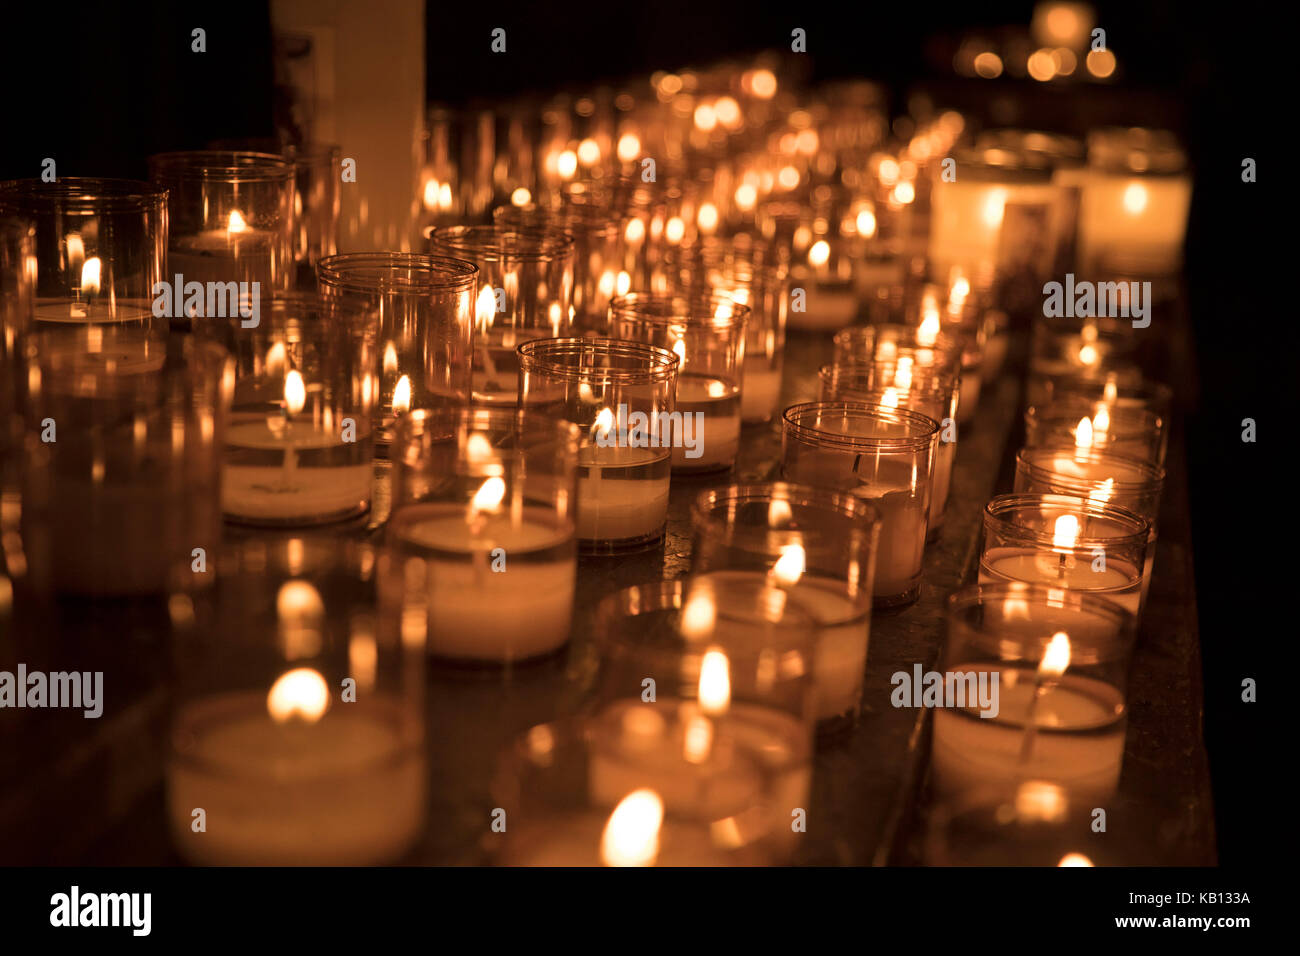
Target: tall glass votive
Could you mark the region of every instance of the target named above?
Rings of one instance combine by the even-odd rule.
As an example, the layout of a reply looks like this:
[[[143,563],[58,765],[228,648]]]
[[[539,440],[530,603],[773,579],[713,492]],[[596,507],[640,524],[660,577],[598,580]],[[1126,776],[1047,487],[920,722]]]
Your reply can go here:
[[[781,589],[790,601],[807,611],[818,624],[819,636],[814,652],[815,714],[821,730],[835,729],[855,719],[860,702],[868,648],[875,562],[880,523],[874,507],[851,495],[808,486],[779,482],[753,485],[732,485],[700,494],[692,508],[692,575],[717,583],[742,582]]]
[[[576,476],[579,429],[569,422],[516,409],[475,407],[469,409],[415,410],[400,422],[393,451],[393,510],[387,526],[387,541],[396,561],[381,584],[384,608],[397,607],[405,624],[426,634],[429,654],[443,661],[474,664],[507,664],[545,656],[562,648],[569,640],[576,571]]]
[[[258,326],[245,329],[243,319],[209,319],[199,326],[201,335],[215,337],[234,357],[236,376],[231,419],[225,439],[221,509],[229,520],[255,525],[300,526],[326,523],[354,517],[370,509],[374,440],[373,420],[379,394],[376,330],[368,314],[342,299],[325,299],[310,293],[288,293],[266,300]]]
[[[880,532],[873,593],[876,607],[890,607],[911,603],[919,596],[921,571],[938,440],[939,425],[925,415],[905,409],[851,402],[813,402],[790,406],[783,415],[782,477],[790,481],[846,491],[874,505],[880,517]]]
[[[1082,401],[1075,399],[1062,399],[1029,406],[1025,413],[1026,447],[1073,444],[1100,452],[1140,459],[1163,467],[1168,443],[1167,420],[1155,412],[1137,407],[1120,407],[1103,402]]]
[[[166,332],[168,321],[153,317],[154,285],[163,279],[168,238],[167,190],[151,183],[112,179],[63,178],[47,184],[38,180],[17,180],[0,183],[0,216],[18,216],[34,225],[32,251],[35,286],[32,318],[46,334],[64,330],[76,336],[84,325],[94,325],[98,331],[85,344],[113,349],[115,338],[134,339],[143,331]]]
[[[613,553],[653,547],[664,535],[669,495],[673,417],[679,362],[675,353],[648,344],[604,339],[567,338],[534,340],[520,345],[519,403],[526,411],[572,422],[580,428],[582,444],[578,457],[577,536],[580,548],[586,553]]]
[[[518,359],[515,351],[518,345],[531,339],[567,335],[573,326],[574,238],[566,232],[552,227],[519,230],[505,226],[444,226],[428,231],[428,247],[431,252],[469,261],[478,267],[475,316],[473,396],[475,403],[513,405],[517,400]]]
[[[957,420],[959,389],[956,378],[922,369],[901,378],[897,363],[875,362],[868,365],[824,365],[819,373],[821,384],[820,401],[848,401],[910,409],[930,418],[939,425],[939,439],[936,451],[934,482],[928,518],[928,540],[937,539],[941,533],[945,509],[950,489],[957,444]]]
[[[220,538],[221,455],[234,380],[233,363],[220,345],[177,337],[162,341],[142,340],[128,362],[117,363],[115,352],[96,348],[97,325],[82,325],[77,332],[35,333],[28,339],[25,406],[29,432],[47,436],[27,463],[22,520],[26,540],[42,542],[43,564],[58,592],[93,597],[127,597],[164,594],[170,587],[203,577],[204,563],[214,555]]]
[[[414,407],[464,406],[470,401],[473,321],[478,268],[470,262],[447,257],[393,253],[358,253],[327,257],[317,264],[322,297],[342,303],[347,310],[362,309],[377,332],[379,404],[376,420],[376,445],[383,451],[391,444],[394,421]]]
[[[594,802],[609,807],[637,788],[654,789],[668,812],[678,813],[708,826],[714,846],[763,850],[778,858],[789,856],[798,840],[793,824],[809,798],[814,707],[813,649],[818,639],[816,621],[780,591],[759,580],[706,578],[648,584],[606,596],[595,612],[602,660],[600,690],[589,719],[592,750],[590,782]]]
[[[855,248],[838,234],[839,223],[815,215],[810,207],[787,201],[762,203],[757,210],[756,220],[763,239],[783,250],[789,262],[789,285],[792,298],[788,321],[791,328],[827,331],[840,329],[852,322],[860,308],[860,299],[855,287]]]
[[[238,282],[241,307],[248,307],[251,296],[292,289],[295,278],[294,253],[294,164],[282,156],[247,151],[201,150],[162,153],[149,157],[150,180],[167,189],[170,233],[166,275],[171,279],[179,275],[182,283]]]
[[[950,691],[955,705],[935,707],[930,780],[939,795],[970,793],[997,785],[1007,790],[1027,780],[1042,780],[1101,801],[1114,793],[1120,776],[1127,719],[1127,673],[1134,643],[1134,616],[1110,599],[1077,591],[1014,582],[970,587],[949,597],[946,640],[942,657],[946,700]]]
[[[557,210],[548,210],[532,205],[522,206],[499,206],[494,212],[494,221],[498,227],[521,231],[542,228],[560,229],[574,239],[574,268],[571,322],[565,327],[577,332],[601,335],[606,334],[609,302],[616,295],[627,290],[619,290],[620,273],[625,283],[628,277],[622,268],[623,231],[620,218],[610,210],[598,206],[566,205]]]
[[[1140,613],[1151,521],[1134,512],[1084,498],[1053,494],[1013,494],[995,496],[984,509],[984,531],[979,570],[980,584],[1015,581],[1098,594],[1114,601],[1136,616]]]
[[[671,448],[673,470],[680,473],[698,473],[731,469],[739,449],[745,328],[751,309],[727,296],[711,294],[635,293],[614,299],[610,309],[610,336],[647,343],[675,353],[680,359],[675,405],[680,427]]]
[[[1054,402],[1058,400],[1103,403],[1110,407],[1147,409],[1169,422],[1173,411],[1173,392],[1167,385],[1139,377],[1124,378],[1116,374],[1097,376],[1058,376],[1044,381],[1043,401]]]
[[[424,831],[427,770],[424,754],[424,646],[417,633],[376,613],[376,579],[386,573],[390,558],[362,543],[339,538],[308,537],[242,541],[215,562],[211,586],[191,596],[174,595],[170,606],[175,631],[175,706],[167,771],[167,816],[172,842],[189,862],[211,865],[371,865],[399,861]]]

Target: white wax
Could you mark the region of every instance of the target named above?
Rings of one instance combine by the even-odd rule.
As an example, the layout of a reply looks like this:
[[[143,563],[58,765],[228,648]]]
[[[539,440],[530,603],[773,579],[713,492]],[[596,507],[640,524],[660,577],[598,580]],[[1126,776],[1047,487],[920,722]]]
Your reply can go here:
[[[1187,175],[1134,177],[1090,171],[1085,182],[1080,205],[1080,259],[1091,271],[1154,275],[1172,274],[1180,267],[1191,193],[1191,180]]]
[[[274,237],[269,231],[252,229],[232,234],[225,229],[215,229],[188,236],[172,237],[168,253],[168,280],[180,273],[183,282],[261,282],[260,294],[268,297],[275,287]]]
[[[927,528],[928,506],[915,496],[910,486],[886,483],[866,482],[853,489],[852,494],[868,501],[877,509],[881,521],[876,561],[875,581],[873,591],[876,599],[889,599],[905,594],[919,583]]]
[[[735,386],[717,379],[691,375],[679,377],[675,409],[682,414],[684,426],[687,415],[703,414],[699,424],[693,423],[689,426],[696,446],[690,453],[698,457],[686,457],[687,449],[679,442],[674,442],[671,459],[673,469],[684,472],[730,467],[737,457],[741,427],[740,397]]]
[[[382,699],[344,703],[336,699],[320,721],[277,723],[268,715],[265,692],[219,695],[185,706],[176,717],[173,729],[174,752],[167,771],[168,816],[173,842],[188,861],[207,865],[372,865],[396,860],[416,841],[424,823],[425,763],[418,746],[419,729],[405,724],[399,704]],[[191,830],[195,807],[206,811],[206,833]]]
[[[1105,570],[1093,570],[1093,558],[1068,556],[1064,566],[1058,553],[1027,548],[1003,547],[988,550],[981,558],[979,577],[982,584],[1004,581],[1019,581],[1099,594],[1122,605],[1134,614],[1138,613],[1142,580],[1140,572],[1133,564],[1107,556]]]
[[[535,658],[560,649],[569,639],[576,569],[571,530],[541,520],[539,509],[525,508],[522,522],[512,521],[508,506],[501,514],[484,516],[480,534],[472,533],[463,508],[452,505],[415,505],[399,510],[394,528],[398,541],[432,552],[427,564],[427,641],[430,654],[452,659],[503,662]],[[504,570],[492,571],[494,549],[504,550]]]
[[[1036,679],[1033,671],[982,664],[966,664],[950,668],[954,672],[989,670],[999,672],[999,715],[992,718],[980,718],[977,710],[935,709],[931,770],[938,791],[951,795],[993,785],[1012,786],[1022,780],[1043,780],[1099,799],[1111,795],[1117,786],[1123,755],[1126,711],[1123,698],[1117,689],[1097,680],[1066,674],[1059,682],[1045,686],[1032,712],[1036,730],[1028,761],[1021,761],[1027,717]]]
[[[299,451],[344,448],[340,430],[321,428],[309,422],[290,422],[287,427],[274,431],[263,417],[259,420],[230,425],[226,434],[227,458],[239,449],[270,450],[293,454],[295,460],[277,465],[225,465],[223,470],[222,509],[225,514],[240,518],[260,520],[295,520],[339,516],[364,510],[369,504],[373,471],[371,463],[343,466],[306,466],[296,457]]]
[[[630,473],[639,474],[641,469],[668,458],[667,449],[642,449],[588,445],[579,450],[579,466],[588,470],[578,481],[577,537],[584,542],[614,542],[657,537],[663,533],[668,506],[670,479],[667,469],[663,469],[662,477],[623,477]]]
[[[782,382],[782,369],[770,367],[770,360],[764,356],[757,356],[752,361],[747,358],[743,366],[742,383],[742,419],[746,422],[759,422],[769,420],[776,411],[779,401]]]

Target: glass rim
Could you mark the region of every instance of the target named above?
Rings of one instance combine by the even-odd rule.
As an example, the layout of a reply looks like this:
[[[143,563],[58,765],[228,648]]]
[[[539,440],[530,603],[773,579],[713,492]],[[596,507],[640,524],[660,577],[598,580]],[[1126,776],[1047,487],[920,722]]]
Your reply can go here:
[[[616,297],[609,302],[610,319],[616,317],[658,327],[675,325],[689,328],[722,330],[742,327],[751,312],[750,306],[736,302],[731,296],[721,293],[685,293],[681,291],[661,293],[636,292]],[[669,315],[657,314],[646,310],[662,304],[675,314]],[[718,317],[717,309],[725,304],[731,311],[730,315]],[[686,304],[684,310],[676,307],[678,302]]]
[[[1152,523],[1148,518],[1130,509],[1114,504],[1101,502],[1081,496],[1041,493],[1018,492],[993,496],[984,507],[984,523],[986,528],[993,526],[1010,529],[1020,537],[1028,538],[1051,548],[1055,533],[1051,530],[1038,530],[1014,521],[1010,516],[1013,512],[1037,505],[1056,504],[1087,517],[1114,520],[1129,527],[1129,531],[1113,535],[1077,535],[1070,550],[1078,549],[1091,550],[1092,545],[1141,545],[1145,547],[1148,542]]]
[[[399,417],[394,424],[394,447],[440,425],[452,429],[465,425],[517,430],[521,432],[532,431],[540,435],[550,434],[558,444],[567,446],[575,460],[581,443],[583,430],[572,422],[529,410],[525,407],[461,406],[439,406],[427,408],[414,408]]]
[[[273,322],[282,321],[279,315],[287,309],[297,308],[319,314],[306,322],[312,327],[327,322],[347,321],[350,332],[365,338],[377,337],[378,331],[361,308],[350,307],[336,298],[328,296],[322,292],[305,289],[277,291],[263,300],[263,318]],[[226,320],[231,324],[244,321],[244,317],[236,315]],[[285,318],[298,318],[297,314]]]
[[[426,226],[424,233],[430,252],[435,255],[453,256],[471,261],[497,262],[506,261],[544,262],[561,259],[573,251],[575,244],[573,236],[560,227],[547,225],[519,227],[487,224],[481,225]],[[505,237],[521,237],[523,242],[505,241]]]
[[[715,529],[725,526],[726,522],[715,517],[715,511],[727,502],[786,501],[793,506],[816,506],[825,510],[838,512],[846,520],[862,523],[867,531],[878,526],[881,519],[878,509],[862,498],[831,488],[794,482],[773,481],[769,482],[734,483],[700,492],[691,503],[691,522],[693,528]],[[807,500],[795,501],[792,495],[802,495]]]
[[[799,403],[786,408],[782,416],[785,433],[794,433],[797,437],[814,439],[820,444],[837,446],[846,450],[859,448],[916,449],[934,445],[941,426],[931,418],[909,409],[849,401],[818,401]],[[843,435],[800,423],[796,418],[813,412],[836,411],[850,418],[856,417],[860,420],[881,421],[924,429],[923,433],[903,436],[861,436]]]
[[[292,180],[295,169],[293,161],[283,155],[247,150],[219,150],[208,149],[172,151],[153,154],[147,159],[151,179],[161,177],[166,179],[239,182],[286,182]]]
[[[565,233],[576,239],[577,235],[600,237],[608,232],[607,238],[616,238],[620,233],[622,218],[610,210],[603,207],[580,204],[566,206],[557,210],[530,203],[523,206],[504,204],[497,206],[493,211],[493,221],[495,225],[508,227],[517,232],[540,228],[554,229]]]
[[[1093,389],[1101,390],[1103,397],[1097,401],[1105,401],[1104,394],[1108,385],[1113,385],[1116,395],[1115,401],[1107,401],[1108,405],[1114,406],[1116,402],[1124,398],[1135,399],[1143,403],[1143,407],[1151,407],[1163,413],[1172,407],[1174,391],[1168,384],[1144,378],[1136,381],[1116,379],[1112,382],[1105,378],[1092,377],[1085,375],[1055,375],[1050,378],[1052,392],[1051,401],[1066,400],[1084,400],[1084,393]]]
[[[355,252],[323,257],[317,263],[317,276],[321,285],[351,291],[386,293],[396,291],[411,293],[457,290],[461,287],[471,290],[480,269],[471,262],[451,257],[414,253],[374,252]]]
[[[516,347],[522,370],[534,368],[570,381],[591,381],[597,379],[608,383],[623,384],[654,383],[667,381],[679,371],[680,357],[670,350],[646,343],[620,339],[576,337],[551,337],[527,340]],[[599,352],[606,354],[641,360],[649,364],[641,368],[603,368],[578,366],[557,360],[555,356]]]
[[[1163,414],[1144,406],[1119,406],[1102,401],[1095,401],[1079,396],[1052,398],[1045,402],[1028,405],[1023,417],[1027,428],[1036,423],[1048,424],[1053,422],[1072,420],[1076,422],[1085,415],[1072,416],[1069,411],[1080,411],[1090,406],[1094,414],[1085,417],[1091,418],[1101,410],[1095,406],[1104,405],[1111,423],[1111,429],[1120,424],[1130,424],[1145,437],[1150,432],[1163,433],[1166,427],[1166,420]],[[1126,434],[1110,440],[1122,440],[1130,436]]]
[[[1103,465],[1112,462],[1144,476],[1138,480],[1113,480],[1113,490],[1134,493],[1145,491],[1159,491],[1162,487],[1166,472],[1163,467],[1141,459],[1109,452],[1083,451],[1074,445],[1046,445],[1020,449],[1016,456],[1017,468],[1024,467],[1032,478],[1041,478],[1064,486],[1083,489],[1085,493],[1093,488],[1101,480],[1082,478],[1060,474],[1029,459],[1044,456],[1069,457],[1080,463]]]
[[[1077,635],[1071,636],[1071,665],[1093,665],[1124,661],[1136,642],[1136,615],[1112,598],[1087,590],[1054,588],[1049,585],[1016,581],[1001,582],[969,585],[950,594],[945,602],[945,646],[951,634],[952,622],[970,609],[987,605],[1001,608],[1008,599],[1058,609],[1068,607],[1108,620],[1116,625],[1115,633],[1105,639],[1087,639]],[[991,653],[1001,662],[1008,643],[1028,648],[1032,639],[1036,651],[1045,650],[1053,635],[1045,632],[1038,638],[1009,639],[1004,633],[968,630],[964,637],[966,642]],[[1019,660],[1041,659],[1041,652]],[[1044,631],[1061,629],[1044,625]]]
[[[160,211],[165,208],[169,193],[166,187],[153,182],[119,178],[89,177],[61,177],[49,184],[38,179],[17,179],[0,182],[0,214],[29,215],[58,210],[90,214],[100,211],[109,212],[144,210]]]

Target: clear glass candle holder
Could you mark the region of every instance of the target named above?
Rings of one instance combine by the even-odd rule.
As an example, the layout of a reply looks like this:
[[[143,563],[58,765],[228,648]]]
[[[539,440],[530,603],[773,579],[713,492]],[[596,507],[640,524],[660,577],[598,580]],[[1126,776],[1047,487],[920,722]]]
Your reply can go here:
[[[215,337],[234,357],[236,376],[230,423],[226,431],[222,488],[222,509],[228,520],[255,525],[305,526],[347,519],[366,512],[370,507],[379,365],[375,328],[368,313],[341,299],[326,299],[310,293],[287,293],[265,301],[258,326],[245,329],[243,319],[209,319],[199,326],[201,335]]]
[[[1029,406],[1025,413],[1026,447],[1067,445],[1071,443],[1103,453],[1139,459],[1163,467],[1168,442],[1167,419],[1153,411],[1137,407],[1121,407],[1107,403],[1063,398],[1051,402]]]
[[[662,539],[666,523],[671,469],[671,441],[681,427],[681,416],[674,417],[679,361],[675,353],[649,344],[605,339],[570,338],[533,340],[520,346],[519,402],[529,412],[572,422],[580,428],[582,444],[578,457],[577,536],[580,547],[586,553],[613,553],[650,548]]]
[[[786,201],[775,201],[758,205],[756,218],[762,238],[782,250],[789,263],[789,283],[791,298],[788,320],[790,328],[823,331],[838,330],[851,323],[858,314],[861,304],[855,281],[857,245],[841,237],[838,231],[839,223],[815,214],[810,207]]]
[[[984,531],[979,570],[980,584],[1015,581],[1081,591],[1108,597],[1136,616],[1140,613],[1151,521],[1136,513],[1117,506],[1101,504],[1086,498],[1052,494],[1013,494],[995,496],[984,509]]]
[[[414,407],[459,407],[470,403],[474,304],[479,269],[472,263],[454,258],[398,253],[358,253],[327,257],[317,264],[322,297],[342,303],[345,308],[363,310],[377,331],[377,348],[379,355],[376,442],[382,452],[391,444],[394,421]]]
[[[607,330],[609,301],[616,295],[626,291],[628,276],[623,270],[623,232],[620,218],[607,208],[566,204],[556,211],[529,204],[525,206],[501,206],[494,210],[494,221],[498,227],[519,231],[534,230],[540,228],[559,229],[574,239],[572,319],[565,327],[576,333],[603,335]],[[621,275],[624,288],[619,289]]]
[[[929,417],[939,426],[939,439],[936,451],[934,478],[928,521],[928,540],[937,539],[941,533],[955,460],[958,431],[956,425],[960,392],[956,378],[924,369],[900,379],[898,364],[878,361],[867,365],[839,365],[823,366],[819,373],[821,384],[820,401],[845,401],[905,408]]]
[[[520,230],[504,226],[446,226],[429,231],[429,251],[469,261],[478,267],[475,313],[474,380],[473,394],[475,403],[514,405],[517,400],[518,359],[515,351],[518,345],[531,339],[567,335],[573,327],[574,238],[565,231],[551,227]]]
[[[878,511],[881,527],[873,592],[877,607],[897,606],[913,602],[918,596],[938,440],[939,426],[928,417],[906,409],[851,402],[814,402],[790,406],[783,415],[782,476],[789,481],[845,491],[871,503]]]
[[[940,795],[969,793],[996,785],[1008,789],[1028,780],[1043,780],[1102,801],[1115,793],[1121,771],[1127,718],[1127,673],[1134,641],[1134,616],[1110,599],[1081,591],[1014,582],[970,587],[949,597],[946,638],[942,660],[945,705],[935,707],[930,772],[933,789]]]
[[[742,422],[750,423],[767,421],[778,411],[780,399],[789,298],[785,264],[776,259],[776,251],[745,233],[730,238],[701,241],[691,248],[682,250],[680,262],[671,271],[672,288],[689,289],[694,294],[709,292],[728,296],[751,310],[746,318],[741,397]]]
[[[874,572],[880,524],[875,508],[850,494],[807,486],[779,482],[753,485],[733,485],[701,493],[692,507],[692,575],[718,583],[747,582],[755,586],[777,587],[819,624],[819,637],[814,652],[815,714],[821,730],[834,730],[857,717],[868,650]]]
[[[1017,493],[1058,494],[1084,498],[1099,504],[1117,506],[1138,514],[1150,522],[1149,538],[1144,567],[1141,600],[1144,605],[1149,588],[1155,555],[1161,495],[1165,474],[1164,468],[1142,460],[1063,445],[1022,449],[1017,456],[1015,481],[1013,491]]]
[[[1026,397],[1027,404],[1041,403],[1052,389],[1051,382],[1059,378],[1084,378],[1092,380],[1128,382],[1141,380],[1141,373],[1135,358],[1137,340],[1130,320],[1107,318],[1088,318],[1080,319],[1057,318],[1035,322],[1031,336],[1029,370]]]
[[[681,421],[680,441],[672,442],[672,468],[679,473],[698,473],[731,469],[739,449],[745,328],[751,309],[727,296],[713,295],[635,293],[614,299],[610,308],[610,336],[647,343],[674,352],[680,360],[675,406]]]
[[[166,779],[168,824],[173,844],[189,862],[211,865],[372,865],[400,861],[423,833],[426,808],[426,762],[424,754],[424,644],[397,619],[384,619],[376,612],[375,585],[390,559],[362,543],[334,537],[250,539],[231,548],[210,568],[210,586],[192,596],[173,597],[175,696]]]
[[[982,382],[982,351],[969,347],[960,335],[936,331],[936,327],[917,327],[891,323],[865,326],[854,326],[841,330],[834,338],[834,365],[865,365],[879,362],[894,363],[916,374],[917,370],[956,378],[960,388],[956,419],[963,424],[970,421],[975,414]]]
[[[515,409],[478,407],[469,409],[415,410],[400,422],[394,447],[393,510],[387,526],[387,542],[397,561],[382,584],[384,607],[398,607],[403,621],[426,634],[429,654],[444,661],[472,664],[506,664],[550,655],[564,647],[569,640],[576,572],[576,481],[579,428],[568,422]]]
[[[1166,422],[1170,422],[1173,409],[1173,391],[1167,385],[1138,377],[1124,377],[1112,374],[1099,376],[1058,376],[1044,381],[1044,402],[1054,402],[1060,400],[1099,403],[1123,409],[1146,409],[1162,417]]]
[[[221,536],[221,457],[234,380],[233,362],[221,346],[177,336],[161,341],[141,338],[131,353],[89,348],[98,326],[85,324],[76,335],[63,329],[52,339],[35,332],[27,341],[24,405],[29,432],[45,437],[25,464],[22,522],[34,574],[43,574],[57,592],[99,598],[156,595],[203,577],[205,563],[213,559]]]
[[[295,280],[294,249],[294,164],[283,156],[245,151],[203,150],[162,153],[149,157],[150,180],[168,190],[169,236],[166,275],[169,280],[181,275],[181,283],[239,283],[241,304],[246,307],[253,293],[265,296],[292,289]]]
[[[168,238],[167,190],[154,184],[129,180],[65,178],[48,183],[37,180],[18,180],[0,183],[0,216],[17,216],[34,226],[31,254],[35,279],[33,320],[48,333],[64,329],[75,336],[86,323],[96,325],[101,343],[121,332],[133,337],[141,329],[167,329],[168,319],[153,316],[154,285],[163,279]]]
[[[28,433],[23,423],[19,383],[25,372],[25,343],[32,321],[33,293],[36,275],[34,251],[35,229],[29,221],[0,216],[0,383],[0,463],[0,499],[10,504],[0,509],[0,573],[8,582],[20,587],[26,575],[26,559],[21,528],[23,460],[28,456],[28,449],[40,439]]]
[[[654,790],[668,812],[681,814],[706,826],[713,837],[706,846],[738,849],[749,847],[786,859],[798,841],[793,825],[809,798],[814,717],[813,654],[818,639],[816,621],[779,589],[754,580],[700,578],[686,581],[659,582],[620,591],[605,598],[595,611],[602,666],[597,698],[590,711],[591,792],[596,803],[610,807],[638,788]]]

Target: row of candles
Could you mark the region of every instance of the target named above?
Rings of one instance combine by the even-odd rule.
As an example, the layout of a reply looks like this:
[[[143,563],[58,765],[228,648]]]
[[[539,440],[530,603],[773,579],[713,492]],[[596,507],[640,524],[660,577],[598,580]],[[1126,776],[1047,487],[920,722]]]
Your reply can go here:
[[[424,252],[331,254],[330,230],[294,226],[335,201],[303,186],[307,159],[233,150],[155,156],[151,184],[87,179],[2,184],[0,212],[22,217],[4,230],[5,360],[14,371],[4,481],[22,507],[6,513],[5,566],[27,596],[121,600],[165,593],[178,640],[178,700],[168,781],[171,834],[187,859],[224,863],[363,863],[399,859],[420,835],[427,814],[423,662],[511,665],[561,652],[570,639],[579,554],[617,555],[659,544],[673,476],[730,471],[749,426],[780,419],[783,481],[711,488],[693,504],[692,575],[606,596],[596,611],[603,689],[581,718],[533,727],[502,759],[500,859],[513,863],[746,863],[790,860],[809,799],[813,750],[858,715],[873,609],[905,606],[919,595],[925,546],[940,534],[962,424],[1001,372],[1010,334],[995,299],[1019,268],[1043,275],[1075,235],[1093,250],[1092,268],[1159,276],[1176,267],[1187,178],[1143,176],[1172,145],[1154,133],[1124,132],[1127,186],[1112,166],[1083,167],[1063,140],[1004,132],[960,158],[956,183],[942,177],[965,121],[942,113],[891,155],[875,107],[766,114],[757,154],[721,149],[731,201],[695,169],[727,107],[717,95],[680,130],[689,175],[659,183],[624,176],[639,158],[624,135],[606,175],[577,178],[560,162],[545,205],[514,189],[488,225],[430,224]],[[1123,748],[1127,657],[1149,579],[1168,422],[1168,394],[1129,365],[1132,337],[1099,319],[1038,323],[1031,343],[1030,402],[1014,493],[988,503],[979,587],[951,599],[946,664],[1001,674],[1002,717],[941,709],[935,723],[933,782],[947,796],[1028,782],[1103,800],[1115,790]],[[294,530],[347,522],[371,510],[374,462],[391,471],[391,510],[378,546],[339,536],[248,537],[223,550],[221,523]],[[786,327],[835,332],[833,362],[819,371],[820,394],[781,406]],[[918,199],[930,203],[925,272],[914,269]],[[740,76],[752,100],[771,100],[768,72]],[[174,309],[159,315],[156,288],[175,277]],[[235,283],[215,316],[211,283]],[[291,291],[306,262],[318,291]],[[656,77],[656,99],[672,104],[670,77]]]

